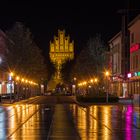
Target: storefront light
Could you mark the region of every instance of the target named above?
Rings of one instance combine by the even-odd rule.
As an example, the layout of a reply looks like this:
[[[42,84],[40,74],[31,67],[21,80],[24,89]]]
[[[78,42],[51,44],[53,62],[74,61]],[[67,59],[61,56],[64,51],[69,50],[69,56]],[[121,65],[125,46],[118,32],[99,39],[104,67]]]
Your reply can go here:
[[[9,82],[10,81],[12,80],[12,76],[10,74],[8,77]]]
[[[127,75],[128,78],[131,78],[132,76],[131,72],[130,74],[129,72]]]
[[[18,75],[16,78],[17,81],[20,79]]]
[[[132,53],[138,51],[140,48],[140,44],[136,44],[132,45],[130,49],[130,53]]]
[[[137,71],[136,73],[135,71],[134,76],[138,76]]]
[[[5,82],[3,80],[2,85],[5,85]]]
[[[0,64],[2,64],[2,57],[0,55]]]
[[[137,72],[137,75],[140,76],[140,72]]]
[[[87,86],[90,88],[91,88],[91,85]]]

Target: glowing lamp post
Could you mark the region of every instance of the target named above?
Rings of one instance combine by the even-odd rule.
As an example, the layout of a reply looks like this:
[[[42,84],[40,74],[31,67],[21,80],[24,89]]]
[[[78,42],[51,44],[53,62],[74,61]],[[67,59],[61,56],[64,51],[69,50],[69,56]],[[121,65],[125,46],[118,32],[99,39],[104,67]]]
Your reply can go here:
[[[15,94],[17,95],[15,95],[17,100],[19,100],[19,95],[20,91],[19,93],[20,89],[19,91],[20,87],[20,77],[18,76],[17,75],[15,79],[16,81],[16,89]]]
[[[94,82],[97,83],[98,81],[97,77],[96,79],[95,77]]]
[[[106,101],[108,104],[108,100],[109,88],[109,80],[108,79],[110,74],[108,70],[107,72],[106,70],[105,75],[107,81],[106,92]]]
[[[12,71],[9,75],[10,87],[10,104],[12,100],[12,89],[13,91],[12,87],[12,83],[13,85],[12,79],[14,75],[14,73]]]
[[[77,79],[76,77],[73,78],[75,82]]]
[[[96,77],[94,80],[96,93],[98,92],[97,88],[98,80]]]
[[[77,90],[77,78],[75,76],[73,79],[72,90],[72,94],[76,94]]]

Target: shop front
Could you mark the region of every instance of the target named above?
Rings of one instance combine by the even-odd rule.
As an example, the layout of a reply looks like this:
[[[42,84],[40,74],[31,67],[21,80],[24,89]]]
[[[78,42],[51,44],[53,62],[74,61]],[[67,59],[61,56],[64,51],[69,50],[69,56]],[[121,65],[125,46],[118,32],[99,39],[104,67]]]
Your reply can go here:
[[[122,78],[119,78],[119,76],[113,76],[112,79],[112,94],[116,95],[116,96],[120,97],[124,96],[124,92],[128,89],[126,89],[127,87],[125,83],[123,82]]]
[[[9,79],[8,74],[5,72],[1,72],[0,75],[0,95],[4,94],[13,93],[14,93],[14,82],[12,81],[13,82],[9,81]]]
[[[132,73],[128,73],[127,76],[129,78],[128,83],[128,92],[129,96],[133,96],[135,94],[139,94],[140,96],[140,72],[130,72]]]

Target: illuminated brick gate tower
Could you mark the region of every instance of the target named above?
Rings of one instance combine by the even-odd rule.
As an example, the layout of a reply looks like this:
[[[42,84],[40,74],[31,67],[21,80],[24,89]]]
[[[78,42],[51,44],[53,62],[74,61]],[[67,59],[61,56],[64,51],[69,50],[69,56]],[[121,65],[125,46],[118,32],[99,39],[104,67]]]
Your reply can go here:
[[[74,57],[74,41],[70,42],[70,36],[65,36],[65,31],[58,30],[58,37],[54,36],[54,40],[52,43],[50,40],[50,57],[51,61],[54,65],[56,69],[55,75],[53,76],[53,80],[57,81],[55,82],[57,83],[62,82],[62,73],[61,75],[62,64],[63,64],[68,60],[72,60]]]

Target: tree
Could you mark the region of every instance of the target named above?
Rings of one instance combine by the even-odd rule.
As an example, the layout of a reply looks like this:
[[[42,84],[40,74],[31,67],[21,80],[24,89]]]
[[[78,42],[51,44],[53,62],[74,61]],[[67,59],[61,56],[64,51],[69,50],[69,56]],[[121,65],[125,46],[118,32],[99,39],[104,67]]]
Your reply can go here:
[[[11,41],[7,41],[7,44],[9,52],[7,56],[8,68],[16,72],[17,74],[25,76],[28,78],[30,78],[36,81],[40,81],[46,79],[47,77],[47,70],[46,66],[44,62],[44,58],[43,58],[41,50],[39,48],[33,40],[32,34],[31,33],[29,29],[25,27],[22,23],[18,22],[16,22],[14,26],[9,30],[6,32],[7,36]]]
[[[67,62],[62,65],[62,71],[61,69],[62,74],[62,78],[65,83],[69,83],[70,81],[70,75],[74,61],[75,60],[68,60]]]
[[[87,43],[86,48],[85,46],[79,55],[76,60],[76,62],[72,71],[71,76],[72,77],[77,77],[79,79],[84,79],[89,78],[95,76],[100,76],[101,74],[101,70],[102,72],[105,66],[105,60],[106,62],[104,55],[104,54],[106,50],[106,45],[105,47],[103,40],[102,42],[101,37],[100,35],[96,35],[98,36],[89,39]]]

